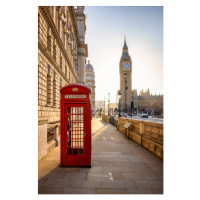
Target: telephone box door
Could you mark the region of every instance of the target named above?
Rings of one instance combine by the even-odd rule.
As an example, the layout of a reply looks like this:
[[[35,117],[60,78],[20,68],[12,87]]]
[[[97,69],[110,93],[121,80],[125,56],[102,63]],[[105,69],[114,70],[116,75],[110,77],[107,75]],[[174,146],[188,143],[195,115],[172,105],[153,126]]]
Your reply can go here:
[[[85,165],[87,161],[86,162],[87,157],[86,138],[87,129],[86,124],[86,104],[82,103],[80,104],[73,103],[69,103],[71,104],[65,104],[64,107],[64,119],[65,123],[64,128],[64,141],[65,141],[63,145],[64,147],[62,151],[66,151],[62,153],[65,155],[64,160],[64,164],[69,166],[71,165],[76,166],[81,165]]]

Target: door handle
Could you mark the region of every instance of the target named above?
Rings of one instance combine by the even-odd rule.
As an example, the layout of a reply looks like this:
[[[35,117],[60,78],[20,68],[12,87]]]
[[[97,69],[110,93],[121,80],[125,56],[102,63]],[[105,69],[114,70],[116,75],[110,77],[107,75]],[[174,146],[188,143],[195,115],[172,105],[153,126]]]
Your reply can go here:
[[[84,133],[84,136],[86,136],[86,133]]]

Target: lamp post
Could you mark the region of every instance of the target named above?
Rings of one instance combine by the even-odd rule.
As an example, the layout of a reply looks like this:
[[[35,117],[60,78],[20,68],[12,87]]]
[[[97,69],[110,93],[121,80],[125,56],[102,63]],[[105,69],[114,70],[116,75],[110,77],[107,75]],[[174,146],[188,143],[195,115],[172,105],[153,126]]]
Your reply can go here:
[[[104,116],[105,114],[105,95],[104,97]]]
[[[118,117],[121,117],[120,110],[120,103],[121,95],[121,91],[118,91],[119,102],[118,107],[119,113]]]
[[[133,116],[134,110],[134,101],[132,99],[131,104],[131,112]],[[132,116],[131,117],[132,119]]]
[[[127,89],[126,85],[127,79],[126,81],[127,76],[126,72],[124,75],[125,79],[125,115],[126,113],[126,89]]]
[[[110,107],[110,93],[108,93],[108,116],[110,113],[109,111]]]

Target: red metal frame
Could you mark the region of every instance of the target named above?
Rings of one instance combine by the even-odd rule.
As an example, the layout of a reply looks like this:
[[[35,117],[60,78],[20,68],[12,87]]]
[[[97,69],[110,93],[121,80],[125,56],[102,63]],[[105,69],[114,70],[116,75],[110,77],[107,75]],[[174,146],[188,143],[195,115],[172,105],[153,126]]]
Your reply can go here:
[[[60,146],[61,144],[60,165],[63,166],[80,166],[91,167],[91,107],[89,95],[91,91],[89,87],[85,85],[81,84],[71,84],[66,86],[65,86],[60,89],[61,94],[60,107]]]

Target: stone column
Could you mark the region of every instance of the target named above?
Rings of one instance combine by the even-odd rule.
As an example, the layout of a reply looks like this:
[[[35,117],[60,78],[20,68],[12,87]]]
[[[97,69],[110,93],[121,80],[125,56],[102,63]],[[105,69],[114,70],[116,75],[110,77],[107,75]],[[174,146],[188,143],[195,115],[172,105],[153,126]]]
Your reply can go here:
[[[86,30],[85,21],[84,6],[77,6],[76,12],[76,16],[78,29],[80,42],[81,44],[85,44],[85,32]]]
[[[139,123],[139,132],[140,134],[144,134],[144,124],[141,120]]]
[[[81,83],[85,84],[86,82],[86,65],[87,49],[87,45],[85,43],[85,32],[86,30],[85,21],[84,6],[77,6],[76,13],[76,18],[77,22],[78,30],[80,45],[78,47],[77,57],[78,61],[78,72],[77,72],[79,83]]]
[[[47,153],[47,126],[46,122],[47,124],[47,119],[45,118],[39,118],[38,121],[38,160],[41,160]]]
[[[81,83],[85,84],[86,82],[86,74],[85,59],[85,52],[81,51],[82,52],[78,52],[78,58],[77,56],[78,60],[78,70],[77,74],[79,82],[80,83]],[[78,49],[79,51],[82,49]]]

